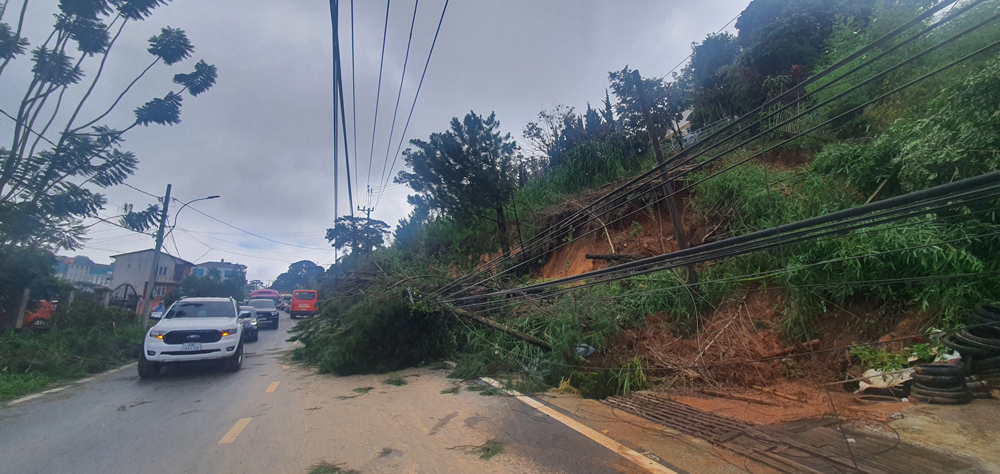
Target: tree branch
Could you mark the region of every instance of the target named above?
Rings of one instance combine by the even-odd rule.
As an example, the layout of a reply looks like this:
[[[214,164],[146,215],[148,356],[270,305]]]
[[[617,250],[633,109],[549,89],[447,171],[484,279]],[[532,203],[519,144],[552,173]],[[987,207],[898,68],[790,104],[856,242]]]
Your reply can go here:
[[[118,97],[110,107],[101,115],[89,122],[75,129],[71,130],[72,134],[80,130],[88,127],[92,125],[105,117],[117,106],[120,101],[129,91],[144,75],[147,72],[160,61],[158,56],[151,64],[144,69],[140,75],[136,77]]]
[[[106,63],[108,57],[115,43],[119,37],[128,21],[127,17],[121,24],[117,33],[105,49],[99,68],[92,81],[87,91],[81,100],[67,123],[63,133],[64,135],[68,133],[83,106],[91,94],[100,78]],[[119,14],[112,22],[117,21],[121,14]],[[82,53],[81,61],[87,55]]]

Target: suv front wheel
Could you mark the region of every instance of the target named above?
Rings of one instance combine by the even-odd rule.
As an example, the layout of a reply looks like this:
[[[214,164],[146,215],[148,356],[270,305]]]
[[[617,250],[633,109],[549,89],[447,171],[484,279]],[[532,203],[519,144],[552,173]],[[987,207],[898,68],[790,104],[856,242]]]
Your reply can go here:
[[[242,364],[243,356],[243,345],[241,342],[237,347],[235,351],[234,355],[225,360],[224,365],[225,370],[231,372],[236,372],[240,370]]]
[[[145,354],[140,356],[138,364],[138,373],[141,378],[154,378],[159,376],[161,368],[160,363],[152,362],[146,359]]]

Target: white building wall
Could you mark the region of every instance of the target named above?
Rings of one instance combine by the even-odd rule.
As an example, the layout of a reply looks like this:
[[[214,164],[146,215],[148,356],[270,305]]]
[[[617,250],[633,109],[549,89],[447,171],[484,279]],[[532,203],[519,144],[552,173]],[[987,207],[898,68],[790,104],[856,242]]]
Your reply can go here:
[[[114,289],[125,283],[131,284],[140,295],[144,293],[152,263],[153,251],[146,251],[137,253],[123,255],[116,257],[112,267],[112,275],[110,287]],[[177,263],[168,255],[161,253],[159,264],[160,270],[157,274],[155,282],[160,283],[180,283],[174,279]]]

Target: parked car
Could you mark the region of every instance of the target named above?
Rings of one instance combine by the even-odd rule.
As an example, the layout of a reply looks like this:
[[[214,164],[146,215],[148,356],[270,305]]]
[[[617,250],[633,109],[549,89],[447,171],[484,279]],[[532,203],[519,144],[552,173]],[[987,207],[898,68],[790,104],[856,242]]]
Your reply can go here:
[[[148,332],[144,340],[142,353],[139,358],[138,371],[140,377],[149,378],[158,376],[163,365],[177,363],[210,360],[223,360],[226,370],[235,372],[241,368],[243,357],[243,331],[236,302],[233,298],[183,298],[171,305],[164,315]]]
[[[278,292],[274,290],[268,289],[260,289],[252,292],[247,300],[260,299],[267,299],[271,300],[276,307],[280,302],[280,296]]]
[[[252,299],[248,301],[247,305],[254,307],[257,313],[258,327],[266,324],[272,329],[278,329],[279,325],[279,313],[273,301],[269,299]]]
[[[243,340],[247,342],[257,342],[259,338],[258,323],[257,314],[256,309],[252,306],[247,305],[239,307],[240,313],[240,320],[243,327]]]
[[[281,310],[286,311],[286,312],[290,310],[290,305],[292,297],[292,294],[288,293],[289,294],[280,294],[280,303],[278,307]]]
[[[23,327],[28,327],[38,329],[47,327],[51,324],[52,314],[54,310],[53,304],[48,301],[43,300],[39,302],[39,307],[35,310],[25,314],[23,322]]]
[[[311,316],[315,314],[317,310],[318,296],[316,291],[312,290],[295,290],[292,295],[290,306],[289,315],[293,320],[300,316]]]

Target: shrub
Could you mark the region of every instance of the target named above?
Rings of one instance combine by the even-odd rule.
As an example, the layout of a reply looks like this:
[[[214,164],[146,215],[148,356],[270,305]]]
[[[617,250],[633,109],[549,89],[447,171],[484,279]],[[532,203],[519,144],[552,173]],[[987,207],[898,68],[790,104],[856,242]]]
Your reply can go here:
[[[342,300],[323,305],[323,312],[317,317],[303,322],[296,326],[294,339],[302,342],[306,347],[295,349],[294,356],[298,359],[317,365],[321,372],[343,375],[386,372],[417,365],[425,361],[444,357],[451,353],[455,343],[449,330],[449,320],[446,315],[421,303],[412,305],[402,296],[392,295],[383,297],[369,296],[354,302]]]

